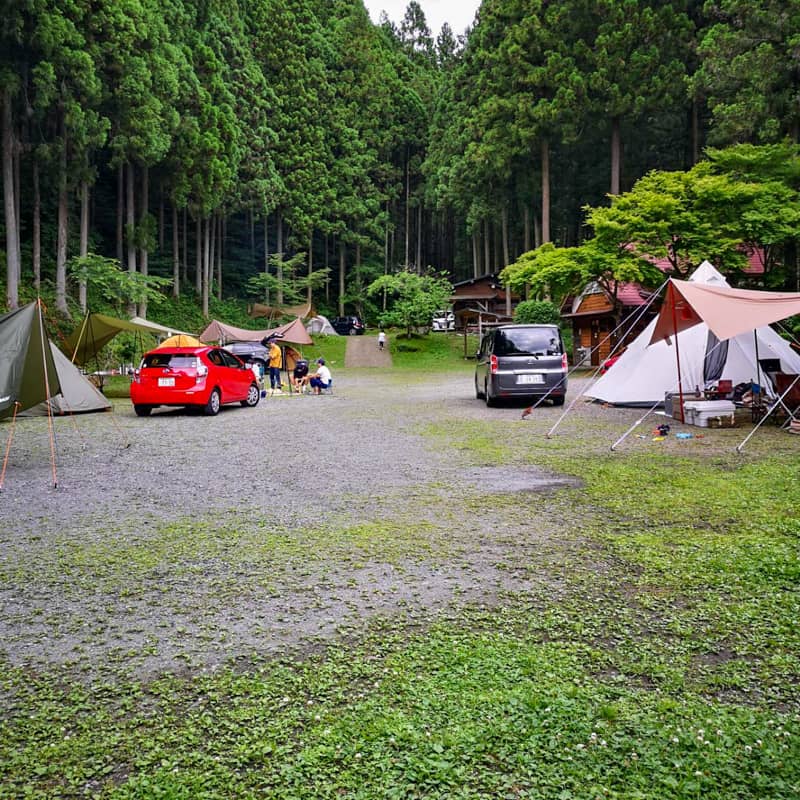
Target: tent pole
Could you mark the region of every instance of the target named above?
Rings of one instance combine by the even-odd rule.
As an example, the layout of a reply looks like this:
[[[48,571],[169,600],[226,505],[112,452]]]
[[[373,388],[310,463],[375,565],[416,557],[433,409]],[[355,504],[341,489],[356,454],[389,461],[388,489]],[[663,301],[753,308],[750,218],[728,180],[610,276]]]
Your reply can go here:
[[[747,442],[778,406],[781,405],[784,398],[794,387],[800,379],[800,374],[795,379],[777,399],[772,406],[742,442],[734,449],[740,454],[742,449]]]
[[[53,423],[53,412],[49,387],[49,378],[47,364],[46,352],[45,348],[49,346],[49,340],[44,330],[42,316],[41,299],[37,299],[37,303],[39,310],[39,323],[45,386],[45,391],[47,406],[47,412],[49,436],[51,453],[51,462],[53,481],[53,488],[56,489],[58,485],[56,466],[55,441],[55,435]]]
[[[673,326],[675,341],[678,378],[678,386],[680,413],[680,417],[681,423],[685,423],[684,406],[681,369],[680,361],[677,326],[677,316],[675,303],[673,298],[672,309]],[[671,292],[671,285],[668,289],[668,293]]]
[[[71,363],[75,364],[75,359],[84,334],[89,317],[89,313],[88,310],[84,317],[77,341],[71,357]]]

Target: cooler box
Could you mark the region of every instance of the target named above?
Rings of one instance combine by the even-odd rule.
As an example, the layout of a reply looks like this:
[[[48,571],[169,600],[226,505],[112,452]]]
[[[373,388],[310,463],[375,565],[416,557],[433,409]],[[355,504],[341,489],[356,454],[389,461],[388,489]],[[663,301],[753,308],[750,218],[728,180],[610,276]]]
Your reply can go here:
[[[734,427],[735,404],[731,401],[723,400],[715,400],[713,401],[688,401],[684,402],[685,423],[701,427]]]

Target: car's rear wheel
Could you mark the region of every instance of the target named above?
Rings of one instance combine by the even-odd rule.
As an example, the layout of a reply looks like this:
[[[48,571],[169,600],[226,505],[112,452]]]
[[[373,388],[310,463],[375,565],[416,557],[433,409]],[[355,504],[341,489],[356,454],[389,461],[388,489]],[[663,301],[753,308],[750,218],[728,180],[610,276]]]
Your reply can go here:
[[[214,388],[204,408],[204,413],[211,416],[216,415],[219,413],[221,405],[221,396],[218,389]]]
[[[260,395],[260,391],[257,385],[254,383],[249,386],[247,398],[240,403],[244,407],[254,407],[259,404]]]
[[[350,336],[354,336],[357,335],[358,332],[356,328],[352,327],[349,330],[349,334]]]
[[[485,402],[487,407],[497,407],[497,398],[491,395],[490,389],[488,383],[484,386],[484,394]]]
[[[137,416],[142,417],[149,416],[151,413],[153,407],[149,405],[134,404],[134,410]]]
[[[553,406],[563,406],[566,398],[562,395],[560,396],[552,396],[551,398]]]
[[[475,378],[475,393],[476,399],[483,399],[485,395],[484,394],[484,393],[480,391],[477,376]]]

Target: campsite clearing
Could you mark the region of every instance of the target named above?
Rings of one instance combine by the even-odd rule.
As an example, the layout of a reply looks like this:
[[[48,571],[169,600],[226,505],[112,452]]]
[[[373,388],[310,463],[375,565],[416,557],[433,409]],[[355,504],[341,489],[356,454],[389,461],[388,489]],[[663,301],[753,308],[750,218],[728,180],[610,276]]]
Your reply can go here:
[[[19,421],[0,509],[0,702],[0,797],[147,797],[157,792],[173,797],[353,796],[493,797],[581,790],[590,784],[608,788],[608,796],[745,798],[797,796],[800,785],[800,681],[797,582],[798,438],[771,426],[760,431],[744,455],[734,453],[742,429],[704,431],[704,438],[677,439],[678,423],[662,441],[632,438],[614,455],[608,445],[642,412],[580,402],[551,439],[545,437],[561,409],[540,407],[524,422],[516,405],[489,411],[472,397],[471,372],[466,368],[442,374],[339,370],[335,397],[296,397],[200,419],[176,411],[138,420],[126,400],[115,401],[115,413],[57,420],[61,488],[49,489],[46,420]],[[243,434],[240,415],[254,418]]]

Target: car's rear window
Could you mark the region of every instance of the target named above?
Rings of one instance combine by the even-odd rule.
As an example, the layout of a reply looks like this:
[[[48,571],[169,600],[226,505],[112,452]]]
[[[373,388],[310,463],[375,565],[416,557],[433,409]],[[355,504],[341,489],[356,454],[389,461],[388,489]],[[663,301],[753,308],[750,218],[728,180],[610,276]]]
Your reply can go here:
[[[494,353],[499,356],[518,355],[557,356],[562,354],[561,342],[559,334],[556,330],[545,328],[512,328],[497,330],[496,335]]]
[[[143,360],[143,367],[150,368],[168,367],[178,369],[185,369],[196,368],[198,364],[198,359],[195,355],[160,353],[152,353],[145,356]]]

